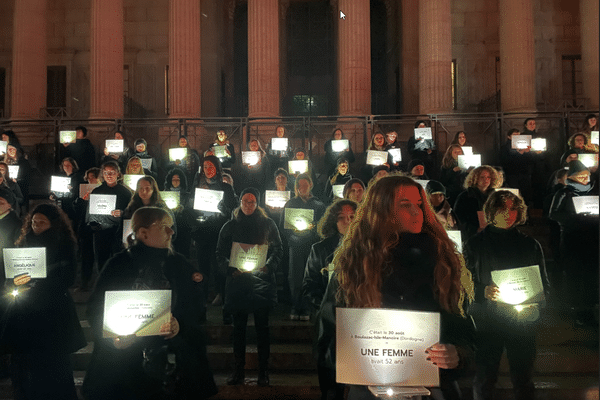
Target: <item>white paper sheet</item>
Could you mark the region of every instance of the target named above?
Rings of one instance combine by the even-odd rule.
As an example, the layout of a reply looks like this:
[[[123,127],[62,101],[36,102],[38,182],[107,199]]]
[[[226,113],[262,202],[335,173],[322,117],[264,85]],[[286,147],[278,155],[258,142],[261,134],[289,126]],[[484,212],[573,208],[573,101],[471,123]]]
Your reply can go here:
[[[539,266],[534,264],[533,266],[515,268],[506,270],[492,271],[491,276],[494,283],[498,286],[500,293],[498,301],[508,304],[517,305],[538,303],[544,301],[545,299]]]
[[[8,279],[13,279],[16,275],[28,274],[32,278],[46,278],[47,274],[46,267],[46,248],[4,248],[3,253],[5,276]]]
[[[107,139],[105,142],[105,146],[109,154],[122,154],[123,152],[124,144],[124,140],[120,139]]]
[[[90,194],[89,207],[89,214],[94,215],[111,215],[112,211],[116,210],[116,202],[117,196],[112,194]]]
[[[268,245],[256,245],[234,242],[230,253],[229,266],[236,268],[243,272],[253,271],[261,268],[265,266],[268,252]]]
[[[171,290],[131,290],[127,291],[109,291],[105,292],[105,298],[103,318],[103,338],[110,338],[130,335],[143,336],[150,336],[159,335],[159,330],[162,325],[170,322],[171,313]]]
[[[211,190],[207,189],[195,188],[194,209],[196,210],[209,212],[220,213],[218,205],[222,200],[224,195],[224,191]]]
[[[366,164],[369,165],[377,166],[382,164],[387,163],[389,153],[386,151],[369,150],[368,149],[367,154]]]

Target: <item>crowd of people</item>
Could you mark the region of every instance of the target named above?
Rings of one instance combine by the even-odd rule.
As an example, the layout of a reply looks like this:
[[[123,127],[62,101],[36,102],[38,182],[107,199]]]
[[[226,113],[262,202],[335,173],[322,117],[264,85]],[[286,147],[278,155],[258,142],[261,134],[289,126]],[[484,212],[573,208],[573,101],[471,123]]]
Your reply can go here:
[[[217,130],[213,144],[200,153],[189,145],[187,136],[180,136],[172,157],[149,154],[147,141],[139,137],[130,148],[125,133],[116,131],[111,139],[123,141],[118,153],[104,149],[99,159],[84,126],[76,128],[76,141],[64,144],[56,176],[70,179],[66,190],[52,190],[47,202],[28,209],[31,166],[13,131],[1,133],[7,147],[0,168],[0,248],[46,247],[47,278],[39,279],[24,275],[4,279],[4,286],[16,294],[4,302],[1,341],[3,352],[11,354],[11,376],[16,397],[25,399],[76,398],[69,355],[86,345],[69,289],[91,293],[87,313],[96,343],[82,390],[87,399],[144,399],[210,397],[217,391],[206,356],[206,340],[201,332],[208,305],[222,306],[223,323],[233,325],[233,373],[226,384],[239,385],[245,382],[246,329],[249,314],[253,314],[258,338],[258,386],[269,386],[269,315],[278,301],[277,272],[282,273],[284,292],[289,298],[291,320],[314,321],[318,325],[317,370],[323,399],[365,399],[374,397],[365,387],[351,386],[348,390],[335,380],[335,307],[386,308],[439,312],[443,320],[440,343],[432,344],[423,356],[441,370],[440,388],[433,390],[435,398],[460,399],[456,378],[473,360],[476,366],[474,398],[491,399],[503,348],[507,349],[516,398],[531,399],[536,325],[542,303],[525,307],[525,311],[499,301],[500,290],[492,278],[493,271],[538,265],[545,292],[565,276],[563,301],[571,306],[577,323],[594,323],[593,311],[598,299],[598,215],[578,210],[572,198],[598,195],[596,165],[579,156],[599,153],[590,135],[598,131],[597,116],[589,115],[584,128],[570,137],[560,165],[552,166],[542,149],[514,145],[515,134],[537,138],[535,119],[526,119],[522,131],[511,129],[500,151],[499,166],[459,166],[459,156],[474,152],[464,131],[457,132],[436,170],[436,143],[427,133],[427,121],[416,121],[414,134],[404,147],[393,129],[374,131],[365,163],[358,163],[350,141],[338,127],[324,145],[324,168],[316,168],[304,147],[294,147],[283,126],[276,127],[273,138],[265,147],[258,138],[251,138],[239,154],[224,129]],[[161,337],[102,336],[105,292],[131,290],[172,290],[171,322],[161,330]],[[527,222],[528,208],[543,208],[552,226],[554,269],[548,273],[540,244],[515,228]],[[177,361],[170,374],[151,372],[147,366],[161,357],[163,367],[172,353]]]

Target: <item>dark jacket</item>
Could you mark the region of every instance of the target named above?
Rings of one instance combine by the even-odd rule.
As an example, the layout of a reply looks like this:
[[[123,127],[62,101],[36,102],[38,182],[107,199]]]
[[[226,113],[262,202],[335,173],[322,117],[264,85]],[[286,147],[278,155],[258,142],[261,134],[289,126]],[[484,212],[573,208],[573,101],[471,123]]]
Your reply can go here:
[[[332,262],[334,253],[340,242],[341,236],[337,234],[314,244],[313,243],[306,265],[303,283],[303,291],[309,300],[315,311],[319,311],[329,280],[328,266]]]
[[[272,173],[269,158],[261,152],[259,164],[251,165],[243,164],[239,166],[238,172],[240,173],[236,177],[236,181],[237,192],[240,193],[244,188],[253,187],[257,189],[263,196],[268,183],[272,180]]]
[[[113,187],[109,187],[105,182],[102,185],[94,189],[91,194],[111,195],[115,195],[117,196],[115,209],[123,211],[127,208],[132,196],[132,191],[122,184],[118,183]],[[89,206],[86,215],[86,221],[88,225],[95,226],[101,230],[115,228],[119,229],[122,225],[122,217],[114,217],[111,215],[101,215],[89,214]]]
[[[392,251],[392,258],[390,262],[392,267],[390,274],[384,278],[381,290],[382,294],[382,308],[388,308],[421,311],[439,312],[441,316],[441,323],[440,342],[455,345],[461,359],[459,368],[452,370],[440,369],[440,382],[443,395],[442,399],[456,399],[461,398],[452,384],[462,373],[472,360],[474,348],[475,332],[471,318],[449,313],[442,309],[435,297],[434,290],[434,270],[437,251],[435,242],[424,233],[418,234],[401,234],[399,245]],[[336,302],[336,295],[339,285],[335,273],[329,283],[320,311],[323,325],[319,337],[319,351],[323,351],[327,354],[326,361],[329,367],[335,369],[335,307],[345,307],[345,304]]]
[[[333,185],[344,185],[354,177],[348,172],[344,175],[338,175],[333,183],[331,181],[333,176],[330,176],[327,180],[325,184],[325,189],[323,195],[323,201],[327,203],[331,203],[335,198],[333,191]]]
[[[277,302],[277,291],[275,275],[283,254],[280,236],[276,225],[272,219],[262,216],[258,210],[248,217],[239,210],[238,215],[226,223],[220,231],[216,252],[217,260],[220,270],[227,275],[225,302],[225,309],[229,312],[241,311],[250,312],[257,309],[273,307]],[[232,274],[237,269],[229,266],[231,249],[234,242],[248,244],[269,244],[265,267],[266,271],[257,269],[249,273],[242,273],[233,278]]]
[[[446,189],[446,197],[448,201],[452,204],[454,204],[458,196],[464,189],[463,184],[466,177],[466,173],[462,170],[454,171],[454,168],[458,166],[458,162],[454,162],[452,166],[448,168],[441,167],[440,181]]]
[[[337,166],[338,160],[343,158],[348,160],[349,165],[355,161],[355,156],[352,149],[351,143],[352,142],[348,141],[349,147],[347,151],[335,152],[332,149],[332,140],[335,139],[330,139],[325,142],[324,146],[325,156],[325,163],[327,170],[327,174],[328,176],[333,174]]]
[[[470,187],[459,194],[454,205],[454,211],[460,222],[460,229],[462,233],[463,242],[465,242],[472,236],[476,234],[480,226],[477,211],[483,211],[483,206],[488,197],[493,191],[493,189],[489,189],[483,194],[477,187]]]
[[[222,145],[227,147],[226,148],[229,153],[229,155],[225,157],[219,157],[220,163],[221,161],[222,168],[230,169],[235,164],[236,160],[236,156],[234,146],[228,140],[228,143]],[[218,143],[216,142],[212,144],[210,148],[212,149],[216,146],[222,146]]]
[[[76,161],[78,166],[80,170],[84,172],[89,169],[96,166],[96,152],[94,147],[90,140],[86,138],[81,139],[77,139],[75,143],[71,143],[65,148],[63,154],[65,155],[61,158],[72,157]]]
[[[15,241],[19,238],[22,222],[15,212],[11,210],[7,215],[0,219],[0,252],[2,252],[4,248],[8,248],[15,247]],[[0,283],[5,281],[4,262],[3,256],[0,259]]]
[[[90,364],[84,381],[83,390],[88,399],[126,398],[131,399],[153,399],[160,390],[160,384],[145,375],[142,369],[143,350],[168,345],[170,350],[175,353],[178,370],[177,398],[205,398],[215,394],[217,390],[206,357],[206,343],[202,329],[198,305],[202,300],[199,284],[192,278],[197,271],[183,256],[165,249],[153,248],[138,242],[129,249],[122,251],[109,260],[102,272],[88,304],[87,314],[93,332],[95,345]],[[106,291],[131,290],[142,275],[152,274],[163,278],[155,280],[156,284],[149,284],[148,289],[161,289],[170,288],[172,292],[171,312],[179,323],[180,329],[179,334],[169,340],[154,336],[140,338],[132,345],[125,349],[117,349],[112,345],[113,339],[102,338],[104,301]]]
[[[503,229],[488,225],[484,230],[469,239],[464,247],[463,253],[468,267],[472,274],[475,290],[475,302],[472,306],[470,312],[473,316],[479,330],[506,329],[517,324],[517,313],[514,307],[490,300],[484,298],[484,289],[493,283],[491,272],[501,270],[538,265],[546,292],[549,288],[544,256],[541,246],[536,240],[521,233],[515,228]]]
[[[13,353],[52,352],[59,354],[69,354],[85,346],[86,342],[76,312],[74,303],[67,289],[74,283],[77,264],[76,257],[77,251],[75,243],[62,233],[51,228],[36,236],[32,231],[27,234],[21,247],[46,247],[47,277],[43,279],[34,279],[25,285],[31,288],[8,301],[13,302],[10,306],[4,340]],[[5,283],[9,288],[13,287],[12,279]]]

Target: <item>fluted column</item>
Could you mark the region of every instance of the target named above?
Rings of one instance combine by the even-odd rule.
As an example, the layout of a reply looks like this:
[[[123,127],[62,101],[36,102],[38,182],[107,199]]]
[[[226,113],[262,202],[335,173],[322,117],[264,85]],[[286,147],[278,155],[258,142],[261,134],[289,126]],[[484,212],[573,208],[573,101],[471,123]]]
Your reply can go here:
[[[199,117],[201,113],[201,13],[200,0],[170,0],[169,39],[169,81],[170,115],[177,118],[192,117]]]
[[[450,0],[419,0],[419,93],[419,109],[422,114],[451,112],[452,108],[452,88],[451,69],[452,55],[451,32],[451,15]]]
[[[584,97],[589,98],[588,109],[593,110],[598,110],[599,106],[599,28],[598,24],[599,6],[598,0],[580,0],[580,6],[581,46],[583,87]]]
[[[249,117],[277,117],[280,113],[279,58],[279,9],[278,0],[248,0],[248,67]]]
[[[533,9],[532,0],[499,0],[500,26],[499,30],[500,52],[501,98],[502,112],[532,112],[536,110],[535,86],[535,60],[534,37]]]
[[[91,31],[90,102],[90,118],[123,118],[123,95],[124,33],[123,10],[123,0],[92,0],[91,7]]]
[[[14,2],[14,27],[13,50],[13,70],[11,105],[12,109],[11,118],[16,119],[37,119],[40,115],[40,109],[46,106],[47,70],[47,37],[46,32],[47,0],[20,0]]]
[[[401,92],[402,100],[401,102],[402,106],[401,112],[408,114],[419,114],[419,28],[419,6],[417,1],[401,1],[401,8],[399,24],[401,28],[401,60],[400,65],[402,69],[402,88]]]
[[[371,50],[370,27],[370,0],[339,0],[338,7],[345,15],[345,19],[340,19],[339,15],[335,15],[338,28],[338,50],[339,108],[339,115],[366,115],[371,114]]]

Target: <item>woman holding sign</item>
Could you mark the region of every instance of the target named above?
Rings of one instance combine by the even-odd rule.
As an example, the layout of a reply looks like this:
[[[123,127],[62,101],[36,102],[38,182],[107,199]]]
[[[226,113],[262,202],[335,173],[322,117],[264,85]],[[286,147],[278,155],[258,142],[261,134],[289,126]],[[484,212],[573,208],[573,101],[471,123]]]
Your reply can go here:
[[[488,224],[484,230],[467,241],[464,249],[464,253],[468,267],[472,273],[475,286],[475,302],[471,309],[477,328],[476,374],[473,387],[474,399],[491,399],[496,382],[501,355],[506,348],[516,400],[534,399],[534,390],[532,376],[536,352],[535,338],[536,334],[536,321],[539,316],[538,305],[525,300],[526,306],[514,303],[521,300],[511,296],[523,294],[524,298],[531,292],[531,298],[540,297],[537,301],[543,301],[543,289],[540,284],[547,285],[544,256],[540,245],[536,240],[519,232],[515,227],[524,223],[527,217],[527,208],[522,198],[508,191],[499,190],[490,195],[484,206],[484,214]],[[511,285],[503,286],[497,275],[494,279],[494,272],[529,266],[538,266],[539,292],[524,283],[514,295]],[[496,286],[495,281],[502,287]]]
[[[437,220],[421,185],[406,176],[393,175],[379,179],[370,187],[333,260],[335,273],[327,289],[321,310],[325,328],[319,340],[322,344],[336,335],[330,331],[335,325],[335,305],[356,308],[385,308],[440,313],[442,318],[439,343],[429,343],[424,353],[413,356],[422,358],[421,362],[430,363],[440,368],[440,388],[429,388],[434,399],[459,399],[460,394],[456,379],[459,372],[465,366],[472,349],[474,330],[470,319],[465,316],[466,302],[473,297],[472,280],[462,258],[455,250],[455,246]],[[347,399],[376,399],[366,386],[351,385]]]
[[[75,305],[67,289],[74,283],[77,262],[76,257],[76,239],[69,220],[65,213],[56,206],[49,204],[40,204],[24,220],[20,236],[16,242],[16,246],[31,248],[45,248],[45,278],[32,279],[30,274],[21,275],[14,278],[11,297],[3,340],[12,353],[11,360],[12,381],[15,398],[22,399],[77,399],[74,385],[70,354],[85,346],[86,342],[76,314]],[[33,268],[31,275],[39,273]]]
[[[269,323],[269,312],[277,302],[277,292],[275,274],[283,253],[279,232],[274,221],[268,217],[262,208],[258,207],[260,195],[256,188],[248,188],[241,192],[241,206],[234,210],[232,219],[226,223],[220,231],[216,254],[220,270],[226,274],[227,278],[224,312],[233,314],[233,332],[235,367],[233,374],[227,382],[230,386],[244,384],[245,374],[244,370],[246,350],[246,328],[249,313],[253,313],[257,335],[257,342],[259,369],[258,386],[269,386],[268,363],[270,352]]]
[[[197,287],[204,278],[181,254],[171,252],[171,241],[173,220],[166,210],[153,207],[144,207],[137,210],[132,217],[132,228],[134,235],[129,247],[109,260],[100,277],[88,304],[87,314],[94,336],[94,349],[83,386],[84,397],[89,400],[124,399],[130,400],[187,399],[198,399],[210,397],[217,391],[207,360],[204,336],[201,326],[200,313],[196,307],[200,292]],[[127,336],[103,335],[103,331],[113,326],[110,322],[114,316],[104,312],[108,291],[129,291],[132,295],[142,290],[171,290],[171,314],[170,323],[163,324],[157,333],[138,337],[135,326]],[[127,314],[129,303],[122,310],[116,307],[115,315]],[[143,316],[131,315],[136,319]]]
[[[346,138],[341,128],[334,128],[331,139],[327,140],[324,145],[326,171],[328,176],[332,175],[335,171],[340,159],[346,159],[349,164],[353,163],[356,160],[351,146],[351,142]],[[347,147],[342,146],[345,144],[342,140],[347,140]],[[335,147],[333,141],[336,141]]]

